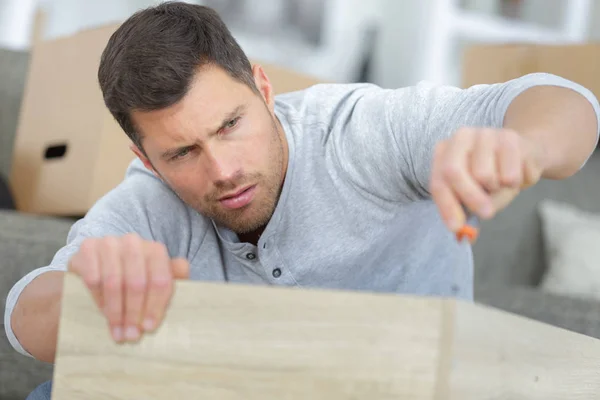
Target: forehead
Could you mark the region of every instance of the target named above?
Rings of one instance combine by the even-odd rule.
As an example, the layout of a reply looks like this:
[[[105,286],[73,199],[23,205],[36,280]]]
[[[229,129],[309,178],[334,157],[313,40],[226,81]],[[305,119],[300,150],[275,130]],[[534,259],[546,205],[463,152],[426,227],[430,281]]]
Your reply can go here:
[[[216,124],[220,124],[225,116],[240,105],[247,102],[249,97],[254,94],[249,87],[234,79],[220,68],[212,66],[204,66],[197,72],[187,93],[178,103],[163,109],[151,111],[133,111],[132,116],[133,122],[143,138],[145,146],[147,141],[182,140],[201,131],[214,129]]]

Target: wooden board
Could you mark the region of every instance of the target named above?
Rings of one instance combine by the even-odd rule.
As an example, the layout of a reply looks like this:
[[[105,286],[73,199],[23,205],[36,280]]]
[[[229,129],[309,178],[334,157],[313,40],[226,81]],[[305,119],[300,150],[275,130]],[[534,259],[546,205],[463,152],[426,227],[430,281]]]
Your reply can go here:
[[[104,320],[81,281],[68,273],[66,278],[52,399],[164,399],[168,398],[241,400],[288,399],[466,399],[505,398],[546,399],[558,398],[585,399],[600,392],[600,343],[594,339],[487,308],[443,299],[308,289],[282,288],[194,282],[177,282],[175,295],[163,324],[155,334],[146,336],[137,344],[120,345],[113,343]]]
[[[491,308],[472,304],[458,304],[454,322],[454,338],[451,358],[453,362],[449,385],[451,389],[447,398],[452,400],[483,399],[556,400],[583,400],[600,399],[600,340]]]

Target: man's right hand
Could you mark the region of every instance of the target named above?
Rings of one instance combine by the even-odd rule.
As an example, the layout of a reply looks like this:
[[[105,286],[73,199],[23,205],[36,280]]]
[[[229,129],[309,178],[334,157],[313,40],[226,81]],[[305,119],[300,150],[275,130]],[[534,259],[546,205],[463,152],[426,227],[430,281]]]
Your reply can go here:
[[[187,279],[189,275],[189,262],[184,259],[171,259],[164,245],[158,242],[146,241],[134,233],[119,237],[89,238],[82,243],[79,250],[72,258],[69,264],[69,270],[81,277],[91,292],[99,308],[106,317],[114,340],[118,342],[129,341],[137,341],[143,333],[153,331],[160,325],[173,293],[173,279]]]

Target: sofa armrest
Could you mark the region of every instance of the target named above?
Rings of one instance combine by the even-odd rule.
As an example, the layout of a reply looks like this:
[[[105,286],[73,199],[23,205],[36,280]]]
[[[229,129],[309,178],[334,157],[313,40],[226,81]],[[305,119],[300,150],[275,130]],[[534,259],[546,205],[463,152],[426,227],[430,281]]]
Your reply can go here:
[[[475,302],[480,303],[559,327],[600,339],[600,302],[593,300],[574,298],[548,293],[534,287],[516,286],[507,286],[487,284],[476,284],[475,289]]]
[[[46,265],[50,262],[57,250],[65,245],[68,232],[74,221],[69,219],[46,217],[6,210],[0,210],[0,280],[0,308],[4,314],[6,297],[11,287],[22,277],[32,270]],[[0,376],[0,399],[23,399],[38,385],[51,378],[52,366],[21,355],[15,351],[9,343],[5,335],[5,328],[0,318]]]
[[[0,210],[0,253],[2,257],[0,264],[0,306],[4,311],[5,300],[11,287],[21,278],[34,269],[48,265],[58,250],[65,245],[68,232],[74,220],[39,216],[7,210]]]

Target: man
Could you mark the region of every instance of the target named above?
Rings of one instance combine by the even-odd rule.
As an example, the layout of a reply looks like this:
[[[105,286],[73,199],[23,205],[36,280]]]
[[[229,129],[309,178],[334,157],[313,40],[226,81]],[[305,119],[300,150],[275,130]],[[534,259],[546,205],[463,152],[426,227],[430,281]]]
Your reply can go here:
[[[174,279],[185,279],[364,290],[472,299],[473,272],[471,247],[456,241],[454,234],[465,221],[465,209],[482,218],[490,218],[523,188],[542,178],[561,179],[575,174],[591,154],[598,139],[599,104],[591,92],[572,82],[547,74],[530,75],[505,83],[462,89],[424,84],[393,90],[369,84],[318,85],[306,90],[274,97],[272,87],[261,66],[251,64],[220,19],[210,8],[182,3],[165,3],[139,12],[127,20],[111,38],[103,54],[98,75],[106,105],[131,139],[138,158],[130,167],[123,182],[104,197],[71,229],[66,246],[57,253],[50,266],[35,270],[16,284],[8,297],[6,315],[8,337],[19,352],[51,363],[54,359],[62,280],[65,269],[79,275],[90,289],[116,342],[133,341],[158,327],[168,309]],[[32,396],[42,395],[49,387],[44,385]]]

